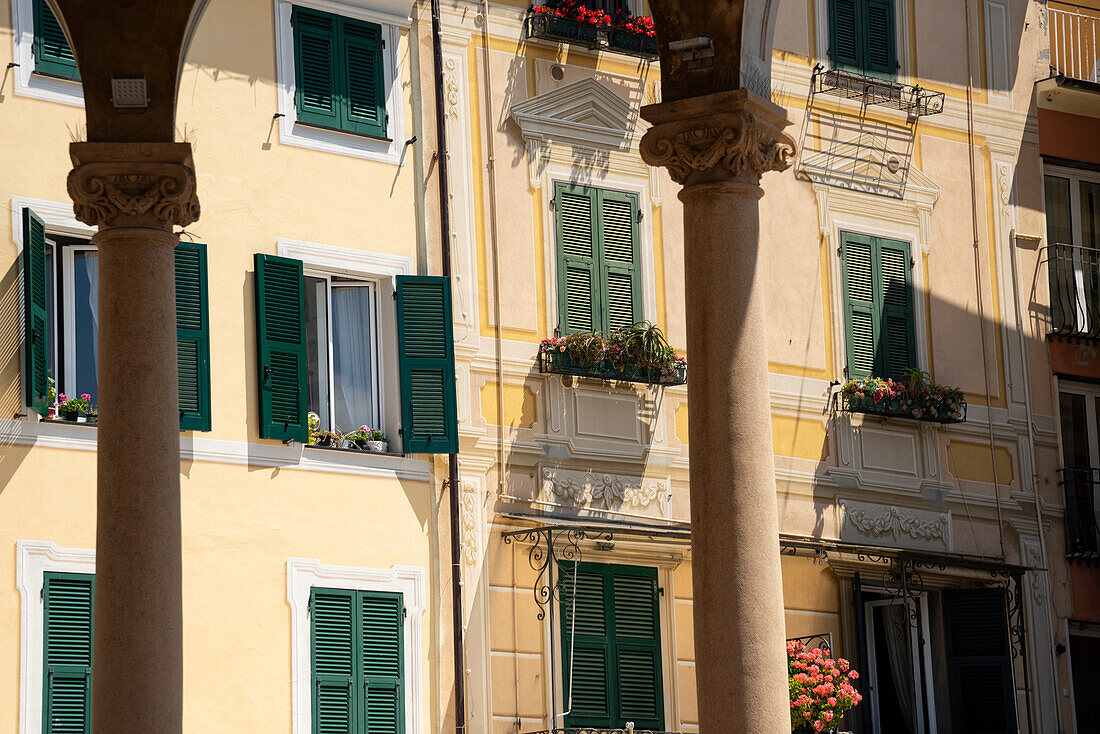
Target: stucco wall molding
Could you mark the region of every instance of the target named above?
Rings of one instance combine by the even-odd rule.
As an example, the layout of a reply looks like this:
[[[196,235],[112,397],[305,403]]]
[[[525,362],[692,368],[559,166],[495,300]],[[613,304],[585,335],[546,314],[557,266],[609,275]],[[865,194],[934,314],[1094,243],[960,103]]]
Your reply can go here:
[[[610,473],[580,471],[541,466],[539,500],[572,509],[603,511],[627,508],[633,512],[664,518],[668,518],[669,502],[671,495],[671,478],[654,479]]]
[[[876,505],[843,500],[839,502],[841,528],[840,537],[846,540],[879,540],[885,538],[892,539],[894,544],[921,548],[934,547],[946,550],[951,550],[951,513],[940,513],[889,506]]]

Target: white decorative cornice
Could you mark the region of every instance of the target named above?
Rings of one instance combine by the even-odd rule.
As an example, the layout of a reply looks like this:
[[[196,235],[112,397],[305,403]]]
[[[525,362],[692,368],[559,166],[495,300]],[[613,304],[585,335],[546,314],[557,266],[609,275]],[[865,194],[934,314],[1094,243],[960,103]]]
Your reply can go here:
[[[951,526],[949,514],[846,501],[840,501],[839,505],[841,520],[841,538],[847,540],[877,540],[888,536],[898,545],[925,547],[932,546],[950,550],[951,544]]]
[[[605,511],[617,511],[625,507],[637,513],[649,514],[659,517],[667,517],[669,500],[671,495],[671,483],[669,479],[651,480],[640,477],[598,472],[589,472],[542,467],[540,501],[582,510]]]
[[[629,150],[632,145],[639,111],[595,77],[589,77],[562,86],[513,105],[509,113],[519,127],[523,138],[528,141],[556,141],[591,149],[614,150]]]

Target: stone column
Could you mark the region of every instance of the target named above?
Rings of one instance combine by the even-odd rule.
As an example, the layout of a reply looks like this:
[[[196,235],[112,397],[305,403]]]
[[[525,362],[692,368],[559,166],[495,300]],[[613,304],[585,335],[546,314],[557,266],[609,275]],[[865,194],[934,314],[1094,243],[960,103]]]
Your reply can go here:
[[[781,131],[789,123],[782,109],[743,89],[644,107],[642,116],[654,125],[641,140],[642,157],[651,165],[667,167],[673,179],[684,186],[679,196],[684,206],[687,342],[691,365],[688,385],[695,654],[701,733],[748,732],[755,734],[788,734],[790,730],[784,632],[784,614],[770,412],[759,221],[760,177],[764,172],[788,168],[794,155],[794,140]],[[775,242],[770,257],[783,258],[782,242]],[[791,211],[790,216],[813,216]]]
[[[180,143],[76,143],[69,149],[74,166],[67,183],[78,220],[99,227],[91,241],[98,247],[99,391],[97,538],[92,724],[94,734],[178,733],[182,731],[182,592],[180,502],[180,455],[175,294],[173,225],[187,226],[199,215],[190,145]]]

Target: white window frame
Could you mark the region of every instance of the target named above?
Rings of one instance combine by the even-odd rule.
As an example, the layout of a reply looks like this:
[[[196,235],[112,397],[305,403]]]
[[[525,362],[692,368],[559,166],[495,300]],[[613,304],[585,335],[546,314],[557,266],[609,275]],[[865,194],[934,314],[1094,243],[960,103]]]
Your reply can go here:
[[[381,378],[379,352],[379,326],[381,302],[379,295],[381,288],[377,279],[356,277],[352,282],[336,283],[337,287],[362,287],[369,290],[371,303],[371,321],[366,326],[371,347],[371,383],[373,412],[368,425],[373,428],[381,427],[384,413],[384,392],[380,388]],[[304,269],[304,277],[324,280],[325,299],[326,297],[324,335],[315,324],[314,329],[318,330],[318,340],[324,337],[327,343],[327,368],[322,386],[327,392],[328,421],[331,428],[335,420],[333,394],[334,380],[333,361],[332,302],[333,272],[310,267]],[[352,430],[357,426],[341,426],[341,430]]]
[[[49,541],[16,540],[16,584],[21,596],[20,633],[20,697],[19,734],[40,734],[43,730],[42,714],[43,710],[44,606],[43,592],[45,572],[95,574],[95,550],[62,548]]]
[[[1100,172],[1095,172],[1044,163],[1042,169],[1044,184],[1043,189],[1044,221],[1047,214],[1047,203],[1045,199],[1045,178],[1049,176],[1069,180],[1069,190],[1071,242],[1060,243],[1046,241],[1048,249],[1054,245],[1070,245],[1074,261],[1075,286],[1079,299],[1075,305],[1075,324],[1079,324],[1082,331],[1088,331],[1090,327],[1084,287],[1085,270],[1082,260],[1082,250],[1085,246],[1080,196],[1080,185],[1082,181],[1100,185]],[[1043,239],[1047,239],[1046,230]]]
[[[918,630],[909,623],[911,649],[914,650],[912,672],[916,696],[916,730],[924,733],[927,718],[927,734],[936,734],[937,730],[932,669],[928,600],[927,594],[920,594],[919,599],[921,628],[918,636]],[[874,625],[873,608],[899,605],[903,605],[907,615],[914,612],[912,599],[887,598],[864,601],[866,636],[865,644],[868,654],[868,669],[865,673],[870,687],[877,694],[880,689],[877,679],[876,656],[879,652],[874,645]],[[875,731],[883,731],[880,724],[879,700],[877,695],[868,695]],[[923,647],[919,644],[919,636],[928,641]],[[925,675],[921,674],[922,658]],[[889,592],[882,591],[885,595],[889,596]]]
[[[1058,459],[1059,463],[1064,462],[1063,439],[1061,428],[1061,420],[1060,393],[1079,395],[1085,397],[1086,419],[1085,429],[1088,437],[1090,452],[1090,462],[1093,467],[1100,467],[1100,435],[1098,435],[1097,410],[1096,404],[1100,397],[1100,387],[1081,382],[1073,381],[1066,379],[1058,379],[1057,384],[1057,393],[1059,397],[1057,412],[1059,444],[1059,452]]]
[[[322,564],[318,559],[287,558],[287,598],[291,608],[292,646],[292,734],[312,734],[312,691],[310,622],[308,609],[311,588],[329,588],[359,591],[396,592],[402,594],[406,612],[403,628],[404,636],[404,675],[403,679],[406,734],[424,734],[422,616],[425,610],[425,572],[423,567],[395,565],[387,570]]]
[[[332,153],[399,165],[404,165],[405,142],[403,84],[399,52],[400,28],[407,28],[411,22],[408,17],[393,13],[384,8],[366,7],[362,4],[346,4],[332,0],[274,0],[277,83],[280,141],[286,144]],[[389,141],[346,132],[325,129],[298,123],[295,101],[296,91],[296,76],[293,31],[291,25],[292,10],[295,5],[379,24],[382,28],[384,84],[386,92],[385,108],[388,114]]]
[[[11,71],[14,78],[14,91],[17,95],[79,107],[85,106],[81,81],[64,79],[35,72],[34,47],[34,23],[33,0],[11,0],[12,17],[13,61],[17,66],[12,67]]]
[[[63,352],[55,348],[55,360],[64,355],[65,376],[63,382],[58,380],[59,394],[61,385],[74,392],[70,397],[76,396],[76,342],[75,313],[76,309],[75,298],[75,251],[98,251],[97,247],[89,242],[85,245],[70,245],[62,246],[54,245],[55,258],[59,250],[62,257],[61,305],[64,310],[64,317],[62,327],[61,340],[55,340],[55,345],[63,346]],[[55,337],[58,336],[57,311],[55,302]],[[58,291],[58,285],[55,278],[55,299]],[[54,366],[57,375],[57,362]]]

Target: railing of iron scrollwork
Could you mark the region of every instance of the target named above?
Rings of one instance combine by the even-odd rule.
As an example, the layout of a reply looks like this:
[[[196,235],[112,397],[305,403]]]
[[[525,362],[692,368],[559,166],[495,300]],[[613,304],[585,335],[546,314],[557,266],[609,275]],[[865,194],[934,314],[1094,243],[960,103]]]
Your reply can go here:
[[[537,574],[533,592],[539,611],[537,616],[540,621],[545,618],[548,603],[570,601],[569,589],[555,578],[554,564],[581,562],[581,541],[611,542],[614,534],[610,531],[587,528],[566,528],[545,527],[503,533],[504,544],[519,543],[528,545],[528,563]]]
[[[1100,470],[1084,467],[1068,467],[1059,470],[1060,478],[1059,484],[1063,489],[1065,501],[1066,548],[1067,558],[1100,558],[1100,522],[1097,499],[1100,494]]]
[[[831,636],[831,632],[822,634],[806,636],[801,637],[787,638],[787,642],[801,642],[808,648],[819,648],[828,655],[832,652],[833,648]]]
[[[1048,271],[1050,298],[1050,330],[1053,335],[1100,337],[1100,249],[1064,244],[1051,244],[1047,249],[1045,258]]]
[[[583,727],[581,728],[561,728],[541,730],[536,732],[529,732],[524,734],[680,734],[680,732],[666,732],[628,728],[597,728]]]

